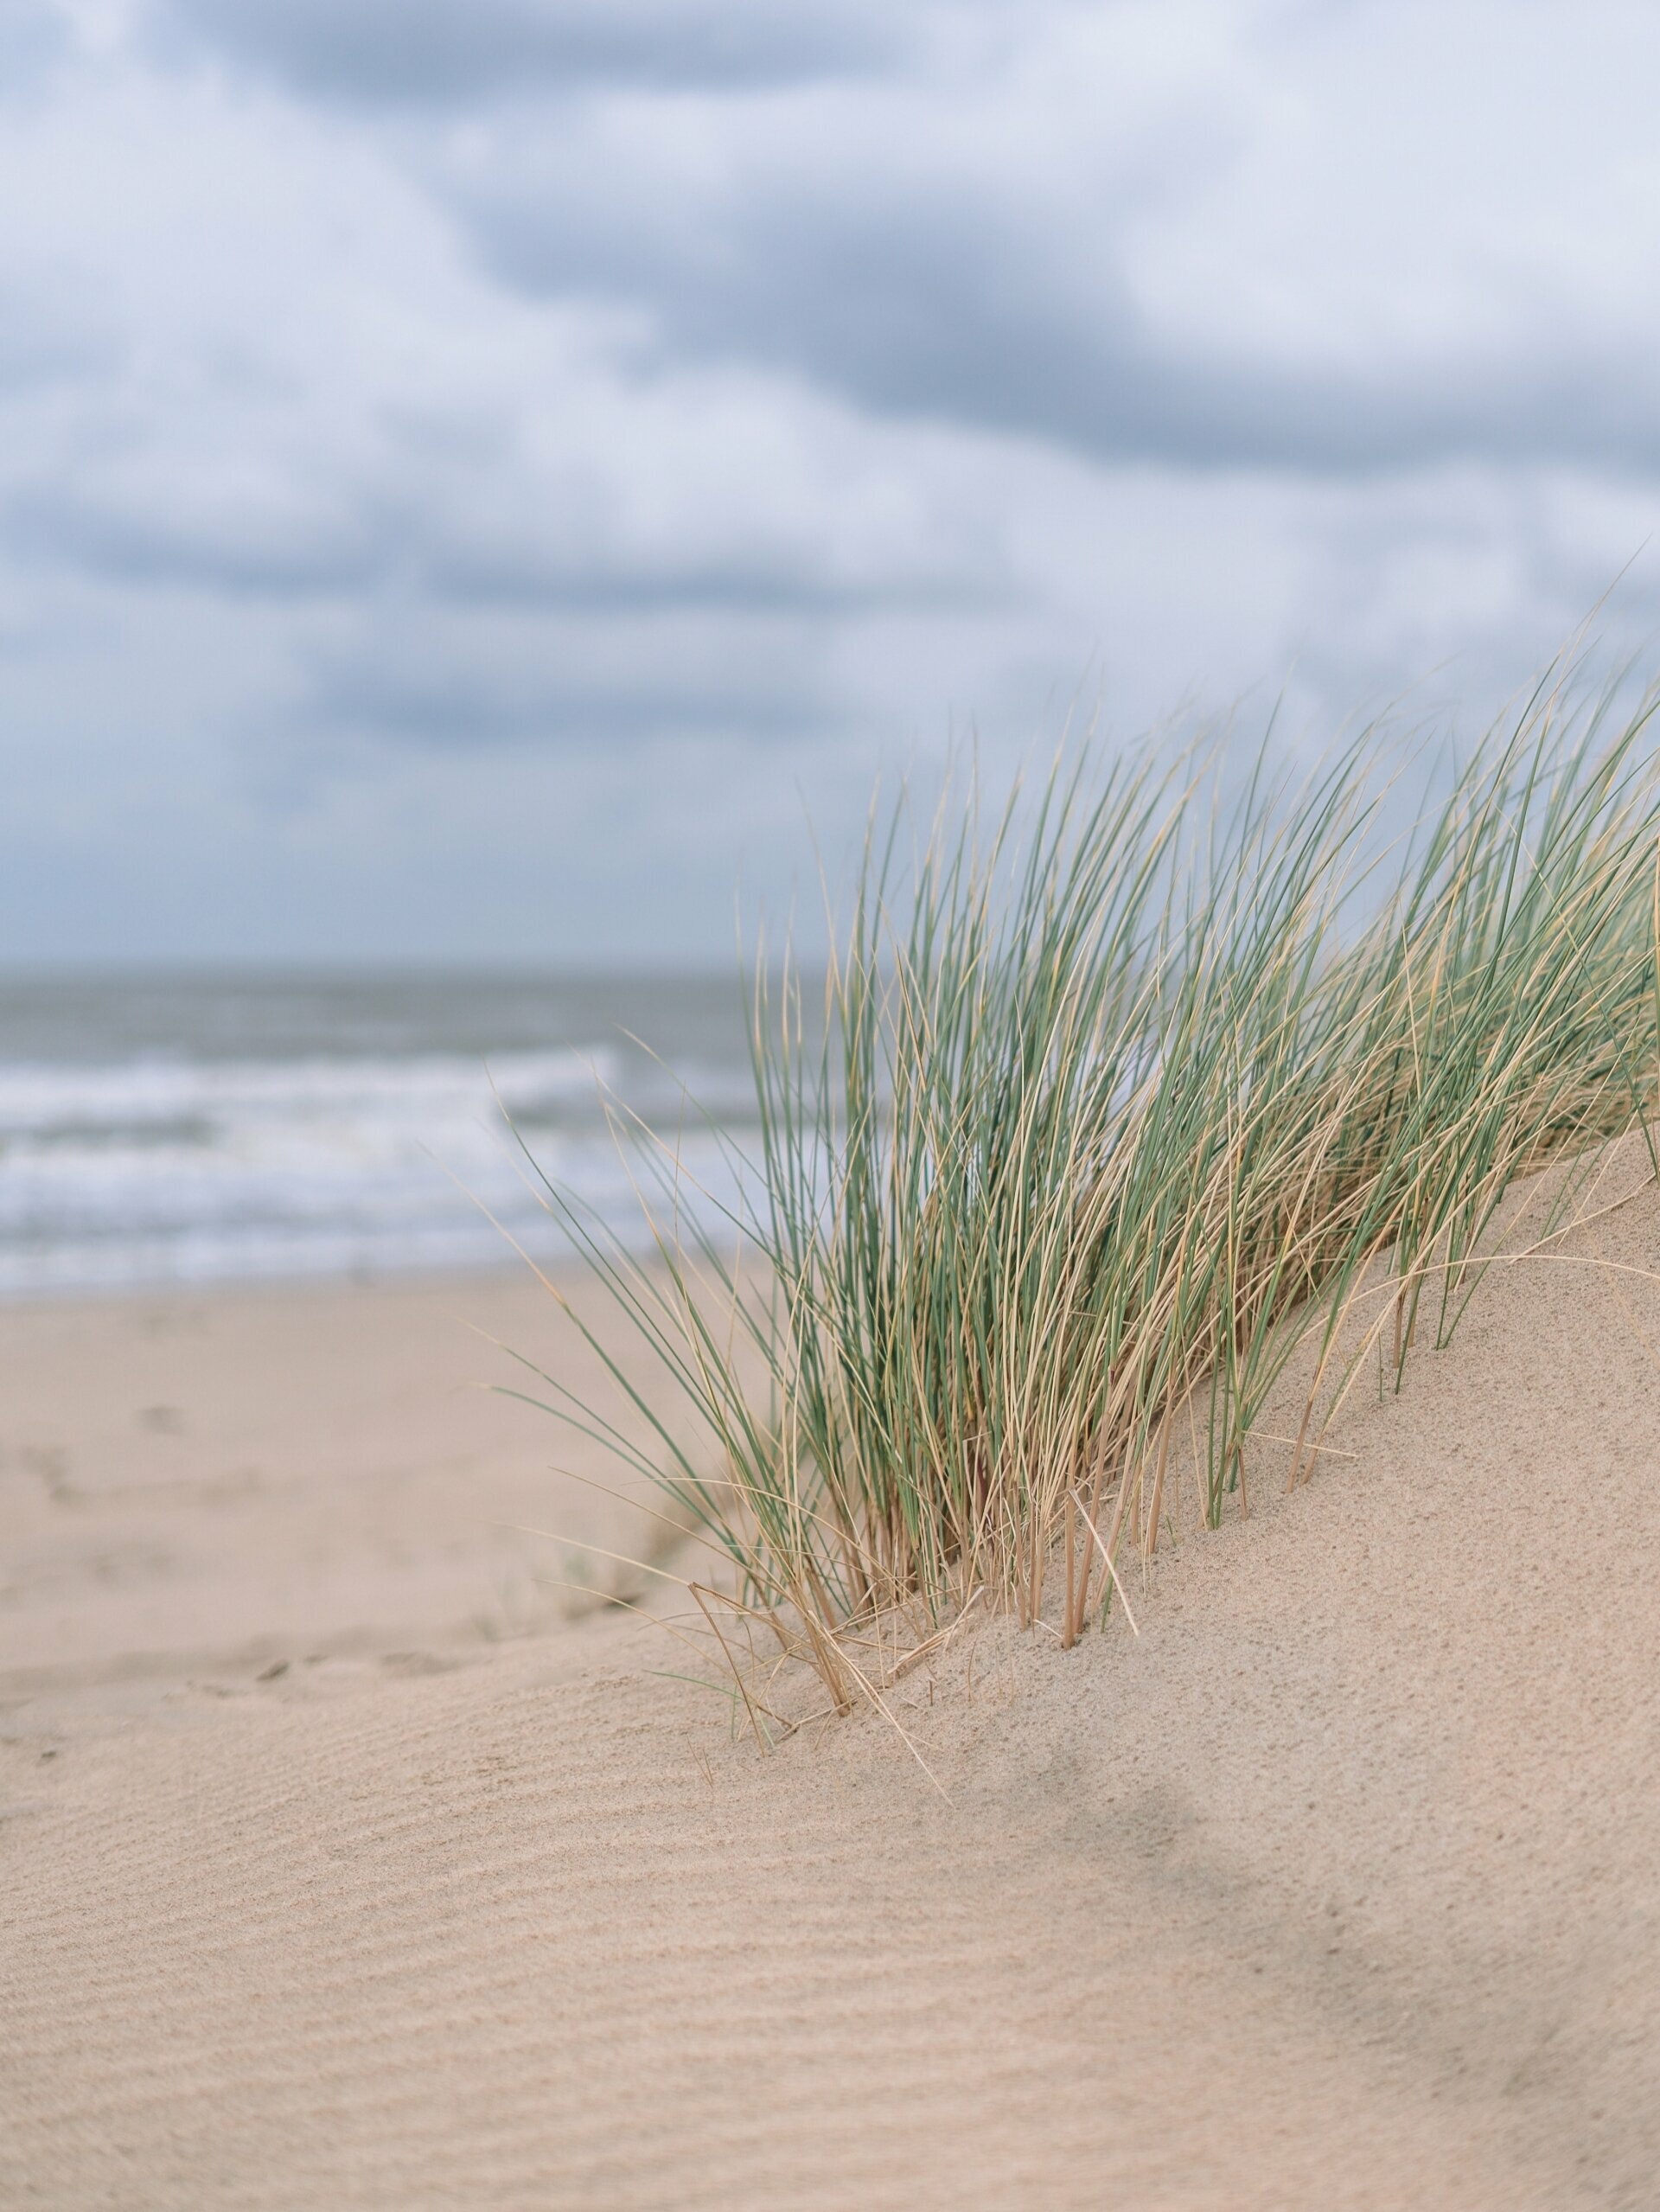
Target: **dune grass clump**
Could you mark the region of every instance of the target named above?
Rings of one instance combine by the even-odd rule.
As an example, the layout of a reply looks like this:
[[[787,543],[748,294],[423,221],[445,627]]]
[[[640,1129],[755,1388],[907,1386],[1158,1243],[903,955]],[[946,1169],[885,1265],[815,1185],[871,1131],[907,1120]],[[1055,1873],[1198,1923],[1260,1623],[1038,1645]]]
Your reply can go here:
[[[1620,721],[1542,693],[1391,847],[1387,814],[1401,804],[1363,742],[1293,791],[1259,774],[1229,796],[1220,762],[1074,759],[984,828],[970,803],[916,835],[903,800],[877,826],[826,975],[756,962],[751,1031],[759,1139],[737,1221],[682,1205],[667,1151],[651,1205],[656,1250],[639,1261],[557,1192],[552,1201],[660,1370],[654,1384],[597,1344],[653,1440],[648,1451],[578,1406],[564,1410],[667,1489],[717,1560],[690,1588],[759,1720],[752,1663],[763,1650],[806,1660],[839,1710],[881,1698],[892,1677],[982,1604],[1075,1642],[1124,1590],[1120,1568],[1160,1540],[1174,1447],[1184,1442],[1203,1522],[1244,1504],[1245,1446],[1294,1353],[1308,1382],[1300,1422],[1283,1440],[1287,1483],[1304,1479],[1358,1341],[1397,1383],[1414,1342],[1446,1343],[1488,1263],[1501,1199],[1516,1178],[1649,1124],[1657,1084],[1656,935],[1660,811],[1647,708]]]

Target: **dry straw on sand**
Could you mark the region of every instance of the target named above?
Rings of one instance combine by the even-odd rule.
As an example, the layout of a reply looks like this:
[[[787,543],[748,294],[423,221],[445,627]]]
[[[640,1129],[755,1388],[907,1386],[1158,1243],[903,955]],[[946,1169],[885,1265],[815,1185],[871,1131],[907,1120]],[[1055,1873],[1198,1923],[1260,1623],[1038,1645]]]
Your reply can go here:
[[[1446,1341],[1492,1254],[1504,1193],[1517,1177],[1561,1160],[1547,1235],[1567,1216],[1605,1141],[1645,1126],[1656,1096],[1659,801],[1647,702],[1629,716],[1555,685],[1474,756],[1403,842],[1383,834],[1390,791],[1364,739],[1294,791],[1259,773],[1229,798],[1217,763],[1072,760],[982,831],[976,807],[944,808],[916,840],[903,802],[874,828],[816,1011],[801,965],[757,963],[752,1033],[760,1138],[737,1221],[681,1208],[667,1146],[652,1199],[655,1251],[636,1261],[556,1188],[548,1196],[648,1355],[608,1365],[655,1440],[646,1453],[552,1384],[552,1404],[667,1491],[670,1519],[689,1516],[712,1567],[687,1586],[757,1729],[776,1718],[771,1671],[805,1660],[837,1711],[870,1702],[982,1604],[1075,1642],[1124,1593],[1120,1568],[1171,1524],[1178,1461],[1209,1525],[1244,1497],[1245,1446],[1293,1358],[1308,1381],[1286,1449],[1289,1484],[1307,1472],[1331,1410],[1363,1365],[1397,1382],[1415,1340]]]

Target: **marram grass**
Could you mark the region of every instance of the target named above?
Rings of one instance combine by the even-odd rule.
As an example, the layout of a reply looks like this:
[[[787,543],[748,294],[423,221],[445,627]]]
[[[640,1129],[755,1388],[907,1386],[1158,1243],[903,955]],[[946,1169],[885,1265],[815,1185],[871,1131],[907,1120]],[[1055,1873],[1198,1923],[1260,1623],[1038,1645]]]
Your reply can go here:
[[[874,822],[849,914],[823,976],[757,960],[750,1026],[760,1137],[737,1221],[680,1205],[668,1146],[649,1199],[656,1250],[636,1261],[557,1189],[548,1198],[641,1341],[620,1360],[590,1335],[638,1416],[629,1435],[580,1405],[560,1410],[667,1490],[712,1565],[690,1588],[757,1726],[765,1726],[760,1654],[806,1660],[838,1710],[882,1700],[892,1677],[982,1604],[1076,1641],[1123,1590],[1120,1568],[1159,1543],[1178,1424],[1212,1526],[1241,1488],[1246,1443],[1294,1353],[1308,1388],[1285,1479],[1304,1479],[1357,1341],[1396,1381],[1415,1341],[1446,1342],[1483,1274],[1502,1197],[1516,1178],[1648,1124],[1657,1090],[1660,808],[1649,718],[1573,710],[1542,692],[1511,732],[1491,739],[1392,853],[1381,834],[1386,791],[1363,743],[1293,793],[1255,781],[1226,802],[1217,764],[1074,758],[985,827],[971,801],[915,835],[904,801]]]

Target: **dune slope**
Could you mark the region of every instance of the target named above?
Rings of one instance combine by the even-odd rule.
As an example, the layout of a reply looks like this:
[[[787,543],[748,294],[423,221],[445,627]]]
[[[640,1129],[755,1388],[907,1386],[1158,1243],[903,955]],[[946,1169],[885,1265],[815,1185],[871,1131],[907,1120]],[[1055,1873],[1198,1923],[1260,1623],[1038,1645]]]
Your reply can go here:
[[[58,2207],[1006,2205],[1267,2208],[1652,2206],[1660,2168],[1660,1195],[1647,1190],[1543,1258],[1496,1273],[1450,1352],[1420,1356],[1399,1398],[1356,1394],[1311,1485],[1160,1559],[1137,1598],[1138,1637],[1120,1623],[1069,1655],[994,1625],[905,1682],[902,1719],[949,1799],[880,1722],[829,1724],[766,1756],[731,1741],[720,1698],[651,1671],[689,1664],[650,1627],[610,1619],[478,1652],[444,1673],[292,1672],[232,1697],[188,1688],[76,1734],[21,1695],[9,1721],[0,1940],[0,2201]]]

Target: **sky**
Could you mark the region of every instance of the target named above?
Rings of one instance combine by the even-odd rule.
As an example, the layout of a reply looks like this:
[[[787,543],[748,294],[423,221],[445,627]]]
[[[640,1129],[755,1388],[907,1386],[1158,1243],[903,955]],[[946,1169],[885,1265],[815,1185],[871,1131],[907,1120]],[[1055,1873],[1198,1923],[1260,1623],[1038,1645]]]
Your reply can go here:
[[[724,961],[744,913],[812,908],[815,850],[837,872],[879,776],[925,775],[967,744],[999,774],[1093,717],[1111,745],[1208,716],[1317,745],[1380,707],[1474,730],[1592,617],[1605,655],[1656,655],[1660,499],[1660,10],[1602,0],[0,0],[0,960]]]

